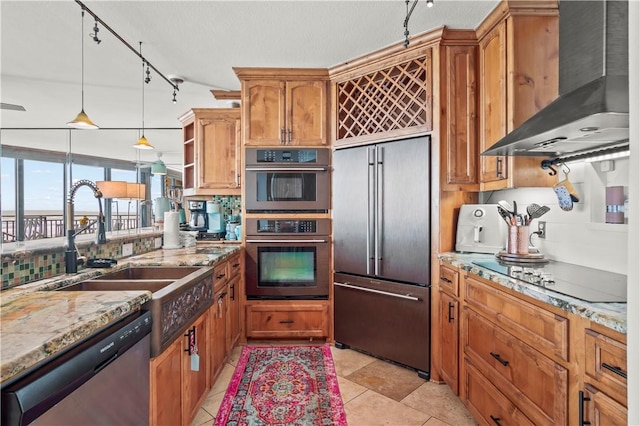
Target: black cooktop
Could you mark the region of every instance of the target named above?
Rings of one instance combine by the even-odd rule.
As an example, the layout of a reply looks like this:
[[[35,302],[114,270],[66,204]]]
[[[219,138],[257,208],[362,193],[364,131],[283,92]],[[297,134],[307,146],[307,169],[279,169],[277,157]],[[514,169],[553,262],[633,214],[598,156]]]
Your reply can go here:
[[[627,291],[627,277],[624,275],[561,262],[550,261],[545,264],[518,264],[514,262],[504,263],[498,260],[489,260],[485,261],[473,261],[472,263],[509,277],[517,279],[533,285],[543,287],[547,290],[566,295],[585,301],[594,303],[607,302],[619,302],[626,303]]]

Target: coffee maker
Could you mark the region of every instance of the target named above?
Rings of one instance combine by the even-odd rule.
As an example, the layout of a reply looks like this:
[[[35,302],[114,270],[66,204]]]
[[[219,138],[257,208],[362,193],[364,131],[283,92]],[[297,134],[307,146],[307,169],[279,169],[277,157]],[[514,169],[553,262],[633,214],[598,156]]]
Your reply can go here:
[[[207,216],[206,209],[206,201],[188,200],[188,208],[190,212],[189,230],[206,231],[208,226]]]

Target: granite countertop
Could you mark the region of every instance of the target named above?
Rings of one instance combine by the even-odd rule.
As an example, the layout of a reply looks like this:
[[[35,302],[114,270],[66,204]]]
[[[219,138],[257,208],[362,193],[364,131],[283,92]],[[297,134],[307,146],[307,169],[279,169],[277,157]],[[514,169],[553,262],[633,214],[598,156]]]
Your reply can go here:
[[[111,323],[137,310],[153,297],[150,291],[50,291],[58,288],[130,266],[210,266],[229,257],[241,249],[240,245],[221,245],[209,243],[199,243],[194,247],[168,250],[162,249],[120,260],[117,266],[109,269],[86,269],[77,274],[67,274],[31,283],[5,291],[0,294],[1,347],[0,352],[0,381],[4,382],[23,371],[38,365],[49,357],[56,354],[90,336]]]
[[[472,263],[473,261],[486,260],[495,260],[494,255],[473,253],[443,253],[438,255],[438,260],[464,270],[499,284],[505,287],[568,312],[575,314],[622,333],[627,334],[627,303],[592,303],[554,292],[542,287],[527,283],[523,281],[500,274]]]

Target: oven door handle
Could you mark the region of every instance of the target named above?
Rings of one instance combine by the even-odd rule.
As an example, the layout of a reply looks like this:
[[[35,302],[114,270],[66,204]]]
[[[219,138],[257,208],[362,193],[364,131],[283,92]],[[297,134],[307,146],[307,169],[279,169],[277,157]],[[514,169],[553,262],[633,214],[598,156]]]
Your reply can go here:
[[[420,301],[419,297],[412,296],[408,294],[404,295],[378,290],[361,287],[343,283],[338,282],[334,282],[334,285],[342,287],[374,293],[383,295],[388,296],[404,299],[415,301]]]
[[[325,243],[328,241],[324,239],[308,239],[303,240],[287,239],[280,239],[260,240],[256,240],[248,239],[244,242],[249,243]]]
[[[246,171],[258,171],[281,172],[295,172],[316,171],[327,171],[329,167],[249,167],[251,166],[245,168]]]

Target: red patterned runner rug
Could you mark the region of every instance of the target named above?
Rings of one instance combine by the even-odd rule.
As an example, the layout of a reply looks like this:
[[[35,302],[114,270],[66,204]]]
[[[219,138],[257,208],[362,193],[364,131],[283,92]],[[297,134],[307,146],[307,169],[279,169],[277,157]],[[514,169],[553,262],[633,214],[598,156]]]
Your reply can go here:
[[[321,346],[245,346],[215,420],[214,426],[229,425],[339,425],[347,425],[345,414],[329,345]]]

